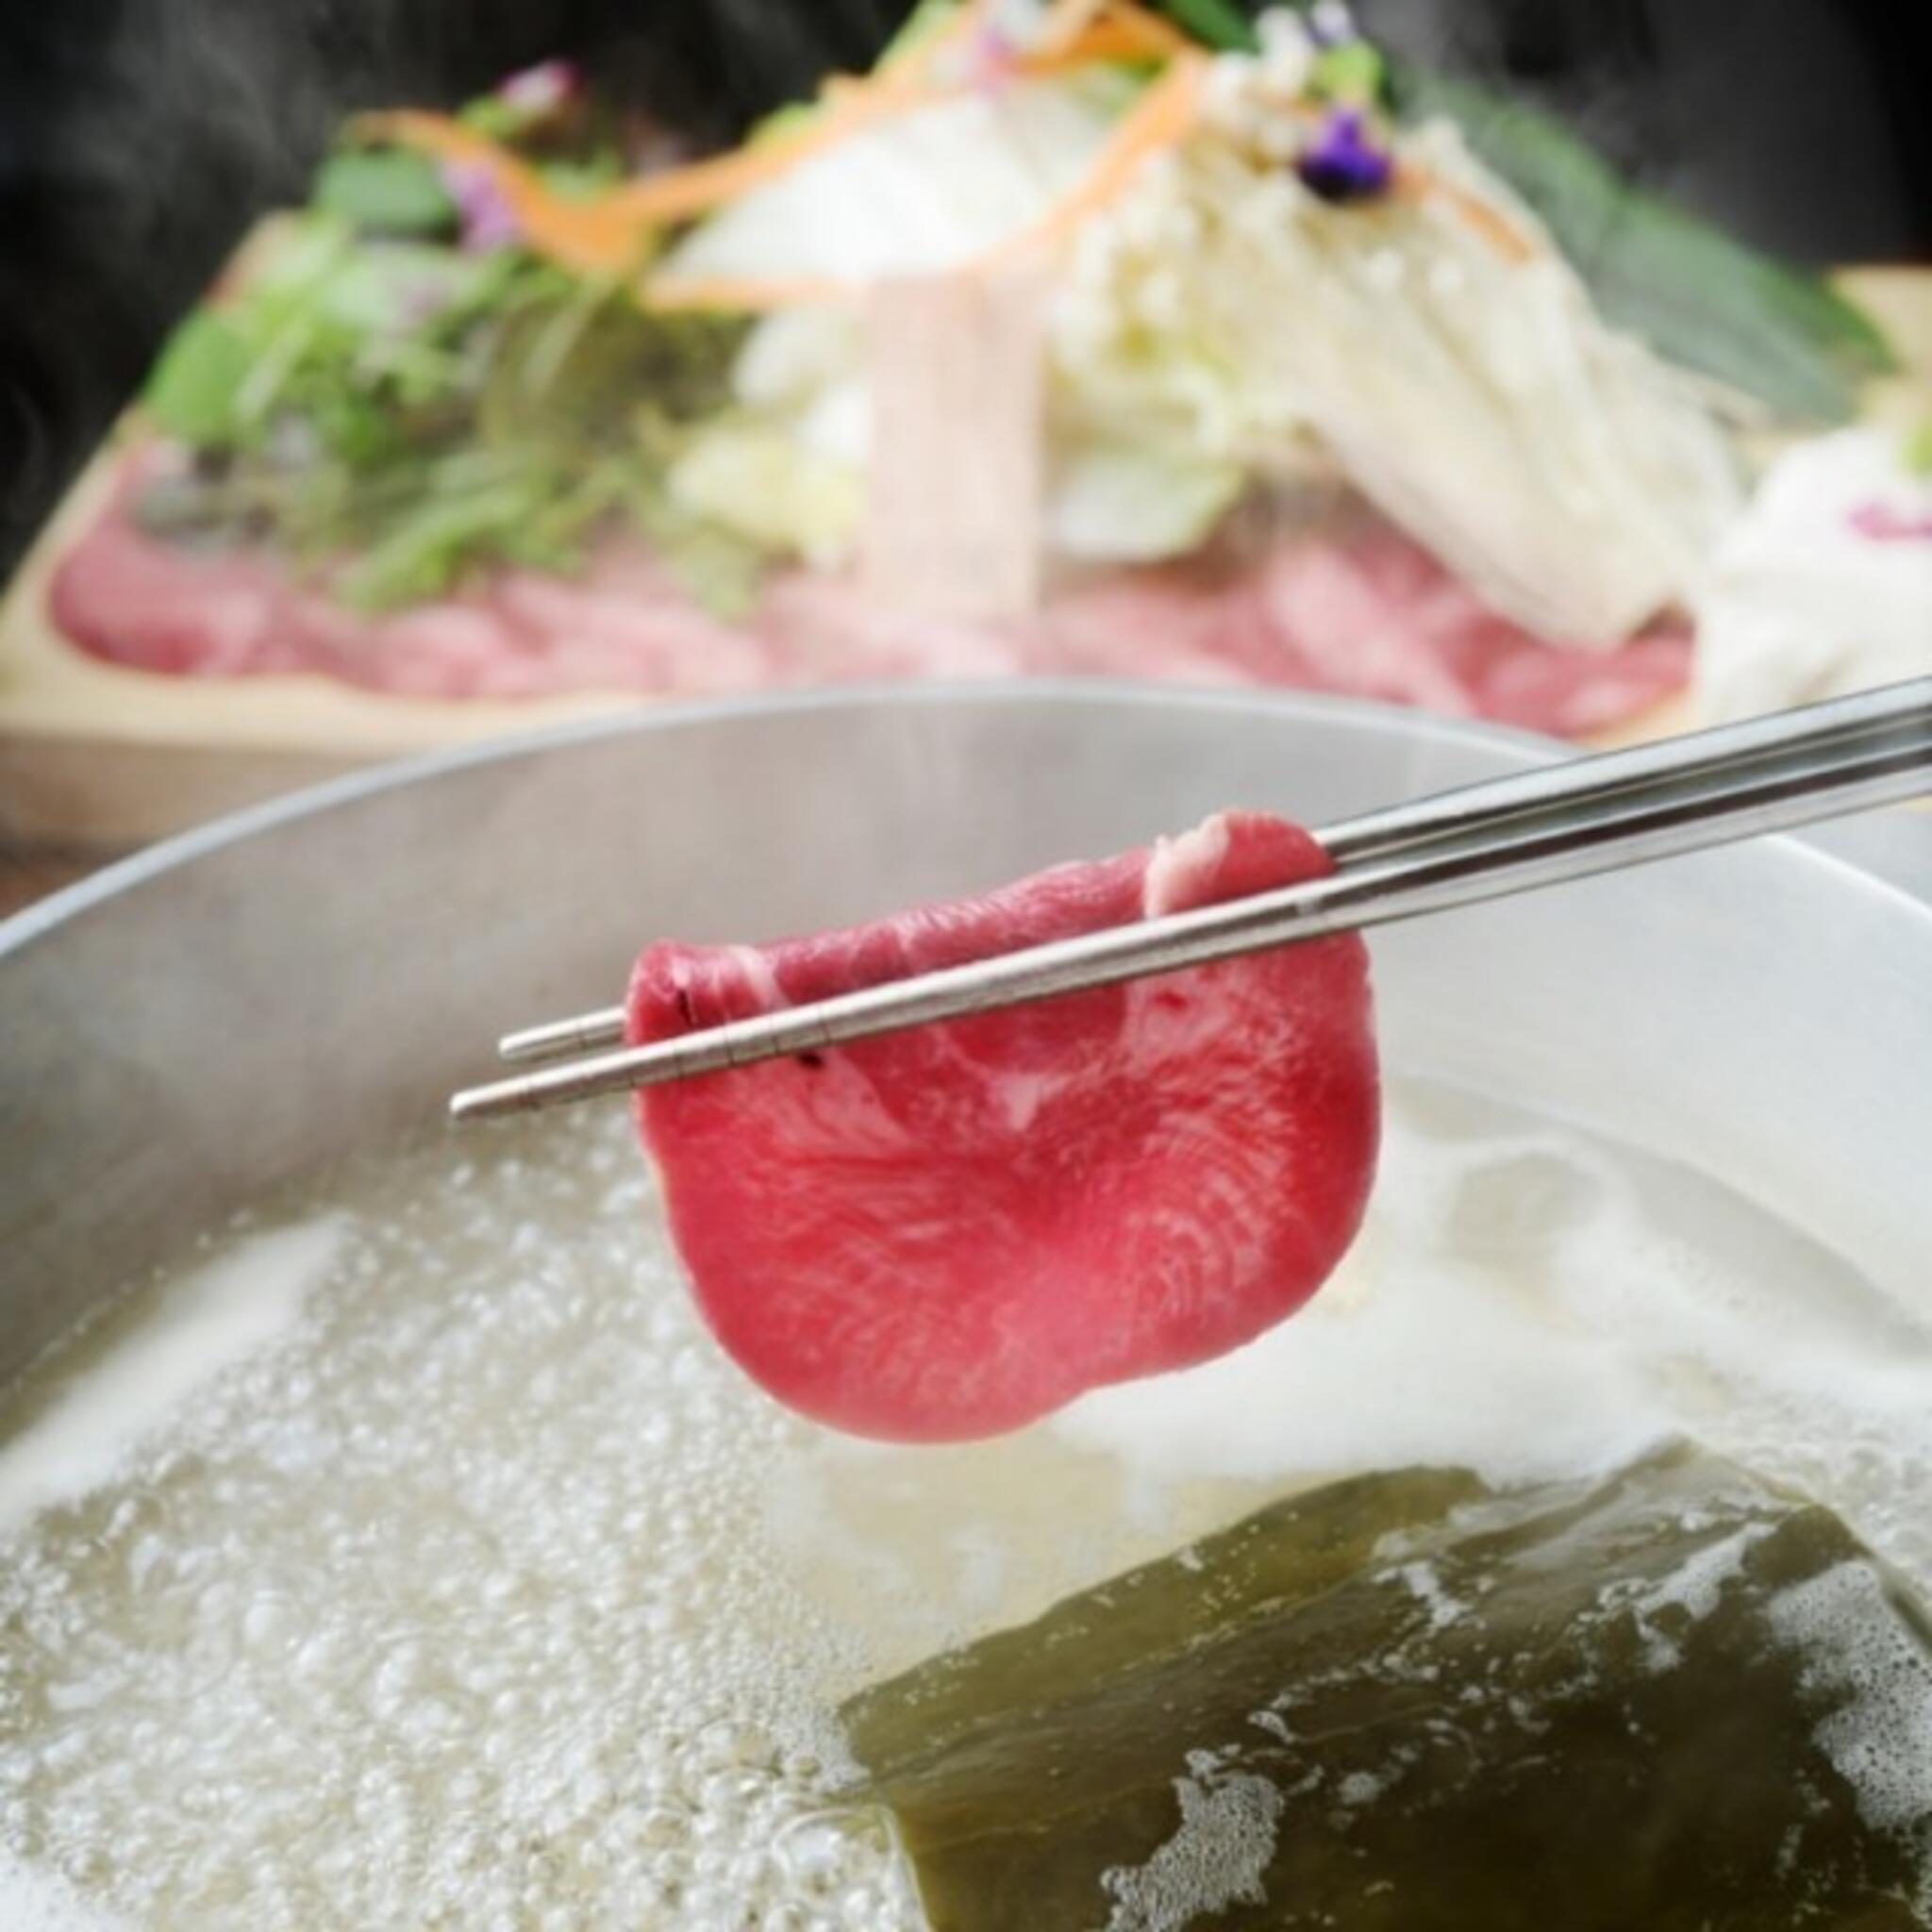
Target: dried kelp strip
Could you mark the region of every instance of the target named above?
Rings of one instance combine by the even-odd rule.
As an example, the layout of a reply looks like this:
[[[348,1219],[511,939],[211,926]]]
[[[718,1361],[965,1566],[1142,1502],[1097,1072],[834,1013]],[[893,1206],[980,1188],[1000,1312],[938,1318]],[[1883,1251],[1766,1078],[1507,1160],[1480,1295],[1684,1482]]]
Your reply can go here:
[[[936,1931],[1307,1927],[1482,1932],[1727,1932],[1815,1925],[1883,1932],[1932,1924],[1932,1644],[1927,1616],[1831,1513],[1696,1450],[1660,1452],[1606,1481],[1493,1493],[1466,1473],[1415,1472],[1360,1477],[1275,1505],[1210,1540],[1058,1605],[1033,1624],[934,1660],[856,1698],[843,1714],[874,1798],[894,1812]]]

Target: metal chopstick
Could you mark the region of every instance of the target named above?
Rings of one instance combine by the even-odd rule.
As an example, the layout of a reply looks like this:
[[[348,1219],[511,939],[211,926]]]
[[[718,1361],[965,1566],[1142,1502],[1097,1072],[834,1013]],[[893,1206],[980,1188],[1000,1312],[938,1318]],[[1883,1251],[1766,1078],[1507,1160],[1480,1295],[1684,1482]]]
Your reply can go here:
[[[1516,774],[1347,822],[1324,839],[1344,868],[1329,878],[1042,946],[638,1048],[596,1055],[455,1095],[450,1110],[461,1120],[517,1111],[841,1043],[889,1031],[1226,958],[1329,932],[1392,922],[1790,827],[1932,791],[1932,677],[1719,731]],[[602,1015],[553,1028],[602,1023]]]
[[[1313,834],[1339,867],[1447,839],[1468,837],[1536,814],[1563,811],[1580,798],[1609,798],[1715,762],[1736,769],[1786,755],[1800,725],[1807,741],[1844,741],[1894,724],[1911,704],[1900,695],[1915,689],[1917,680],[1621,751],[1562,761],[1499,778],[1469,784],[1341,821]],[[625,1009],[620,1004],[513,1031],[498,1041],[499,1058],[525,1065],[623,1043]]]

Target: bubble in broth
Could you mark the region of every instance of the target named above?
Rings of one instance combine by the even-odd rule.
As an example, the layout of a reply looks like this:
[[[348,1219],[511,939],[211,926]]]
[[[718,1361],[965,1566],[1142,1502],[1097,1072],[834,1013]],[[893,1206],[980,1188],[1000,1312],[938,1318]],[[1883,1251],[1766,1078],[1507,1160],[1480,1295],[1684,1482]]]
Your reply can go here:
[[[883,1822],[836,1801],[850,1766],[831,1712],[862,1685],[1175,1547],[1290,1489],[1365,1467],[1462,1462],[1501,1482],[1600,1467],[1678,1429],[1830,1502],[1924,1590],[1932,1581],[1932,1335],[1775,1220],[1695,1177],[1467,1096],[1411,1087],[1397,1094],[1371,1225],[1335,1282],[1296,1320],[1220,1364],[1095,1395],[1021,1435],[984,1444],[901,1450],[830,1436],[772,1405],[716,1351],[689,1304],[622,1118],[552,1121],[367,1158],[245,1218],[101,1320],[15,1393],[0,1448],[0,1922],[33,1928],[634,1927],[918,1928],[922,1918]],[[1254,1823],[1205,1810],[1161,1866],[1118,1876],[1121,1914],[1172,1925],[1241,1893],[1241,1862],[1196,1857]],[[1794,1638],[1870,1676],[1848,1609],[1819,1597],[1790,1607]],[[1873,1769],[1874,1804],[1932,1811],[1932,1766],[1892,1757]],[[1854,1706],[1833,1761],[1872,1757]]]

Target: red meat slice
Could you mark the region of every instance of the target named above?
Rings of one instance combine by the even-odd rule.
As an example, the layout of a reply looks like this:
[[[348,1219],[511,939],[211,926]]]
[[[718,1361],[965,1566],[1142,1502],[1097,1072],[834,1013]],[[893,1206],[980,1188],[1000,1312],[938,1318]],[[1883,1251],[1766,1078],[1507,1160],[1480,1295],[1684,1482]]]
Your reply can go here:
[[[1111,570],[1054,590],[1038,612],[997,620],[949,618],[877,603],[848,576],[780,572],[741,623],[702,610],[635,541],[614,533],[571,579],[515,568],[484,574],[460,591],[401,611],[361,615],[297,579],[269,550],[242,545],[195,552],[145,533],[131,515],[135,494],[167,461],[151,453],[124,468],[119,493],[58,565],[49,589],[54,622],[83,651],[139,670],[225,678],[307,671],[379,691],[451,700],[533,698],[579,691],[691,696],[873,678],[1066,675],[1328,690],[1577,737],[1632,719],[1684,687],[1691,661],[1689,631],[1668,624],[1606,651],[1539,640],[1491,611],[1402,533],[1359,509],[1313,529],[1286,529],[1244,558]]]
[[[1370,1187],[1379,1125],[1366,951],[1352,934],[649,1090],[638,1096],[638,1121],[703,1312],[723,1346],[776,1398],[827,1424],[881,1440],[944,1441],[990,1435],[1026,1424],[1091,1387],[1181,1367],[1232,1349],[1290,1314],[1314,1292],[1353,1240]],[[655,943],[640,958],[629,992],[628,1037],[638,1043],[994,954],[1327,874],[1330,862],[1308,833],[1262,815],[1231,812],[1151,850],[1049,871],[978,899],[924,908],[863,927],[758,948]]]

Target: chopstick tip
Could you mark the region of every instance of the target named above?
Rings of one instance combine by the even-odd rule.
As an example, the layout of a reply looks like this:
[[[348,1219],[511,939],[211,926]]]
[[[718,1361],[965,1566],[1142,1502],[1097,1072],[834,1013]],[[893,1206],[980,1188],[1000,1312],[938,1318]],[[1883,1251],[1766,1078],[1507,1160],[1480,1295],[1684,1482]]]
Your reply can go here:
[[[452,1094],[447,1104],[447,1117],[454,1124],[463,1124],[527,1110],[536,1104],[526,1079],[517,1078],[463,1089]]]
[[[512,1031],[501,1037],[496,1048],[499,1058],[511,1063],[540,1061],[621,1043],[624,1038],[625,1008],[612,1007]]]

